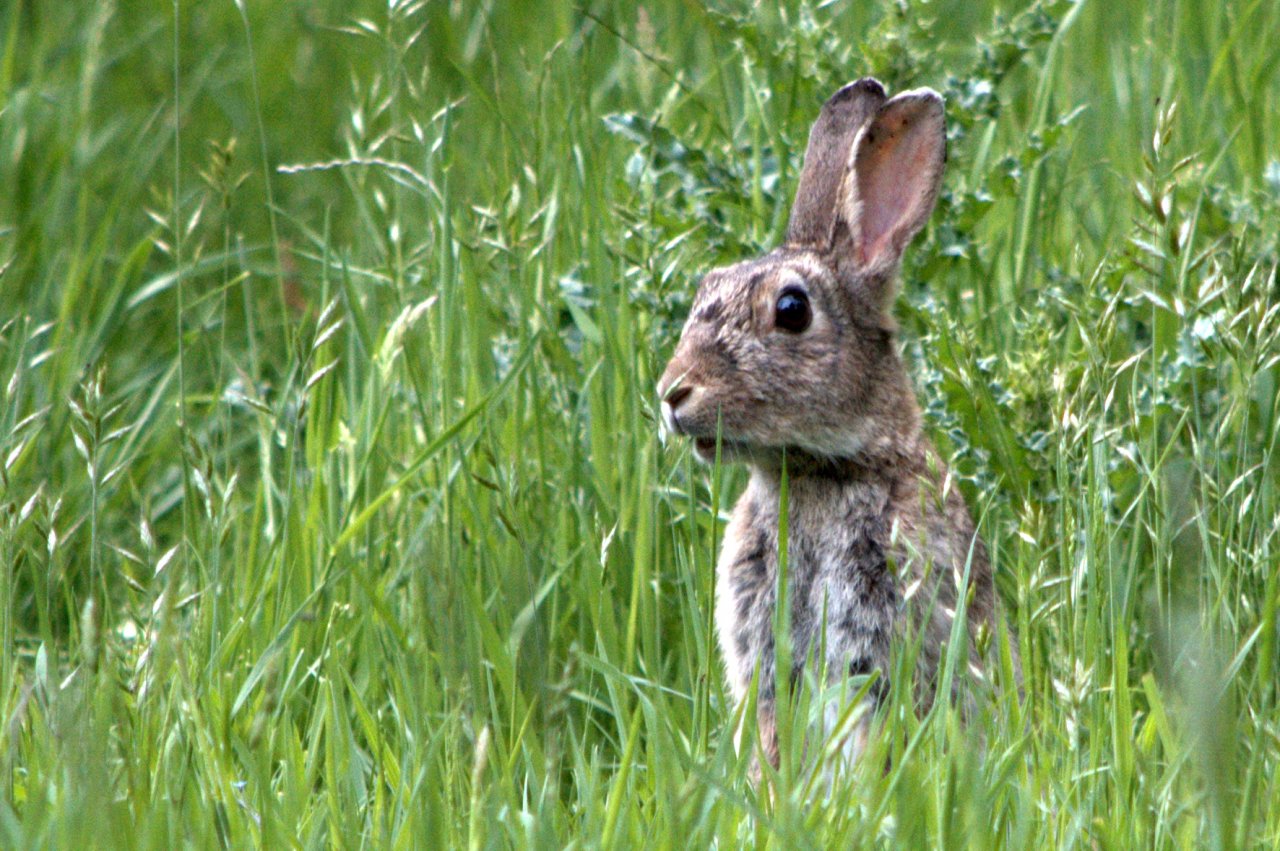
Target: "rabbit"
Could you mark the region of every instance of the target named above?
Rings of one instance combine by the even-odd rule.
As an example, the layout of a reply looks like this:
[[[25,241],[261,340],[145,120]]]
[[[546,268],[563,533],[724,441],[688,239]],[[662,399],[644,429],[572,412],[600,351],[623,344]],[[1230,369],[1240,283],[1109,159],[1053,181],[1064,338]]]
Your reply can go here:
[[[912,684],[918,704],[928,707],[965,582],[970,674],[984,677],[980,634],[992,635],[998,607],[987,554],[962,497],[922,430],[920,409],[897,348],[892,308],[896,273],[904,248],[930,217],[939,191],[946,155],[944,102],[934,90],[920,87],[889,98],[878,80],[865,78],[839,88],[823,105],[810,135],[783,246],[760,258],[709,271],[701,280],[676,349],[658,384],[662,423],[669,432],[690,438],[699,460],[744,463],[751,475],[728,523],[717,565],[715,622],[731,695],[741,704],[757,675],[758,754],[778,766],[774,631],[779,561],[779,514],[784,466],[788,493],[786,594],[789,604],[793,684],[806,669],[826,671],[823,698],[851,676],[876,673],[860,715],[834,702],[822,705],[823,733],[838,761],[850,766],[867,746],[873,707],[887,694],[891,644],[912,637],[920,643]]]

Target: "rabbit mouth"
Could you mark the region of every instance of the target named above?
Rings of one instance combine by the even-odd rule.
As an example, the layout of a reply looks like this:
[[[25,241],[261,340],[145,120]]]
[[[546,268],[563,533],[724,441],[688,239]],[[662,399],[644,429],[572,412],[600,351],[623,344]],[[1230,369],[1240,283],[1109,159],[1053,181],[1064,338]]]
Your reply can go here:
[[[715,436],[693,437],[693,445],[697,456],[702,460],[710,463],[715,461],[717,453],[717,440]],[[719,452],[722,460],[731,459],[748,453],[749,446],[743,443],[723,438],[719,439]]]

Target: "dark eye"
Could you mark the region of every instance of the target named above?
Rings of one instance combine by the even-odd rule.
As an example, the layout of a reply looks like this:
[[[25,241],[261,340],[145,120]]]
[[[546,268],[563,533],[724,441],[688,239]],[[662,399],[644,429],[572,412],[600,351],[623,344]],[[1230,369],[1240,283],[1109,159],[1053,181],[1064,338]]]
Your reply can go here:
[[[793,333],[801,333],[809,327],[812,319],[812,313],[807,295],[803,290],[793,287],[788,287],[778,297],[775,309],[775,324],[777,328]]]

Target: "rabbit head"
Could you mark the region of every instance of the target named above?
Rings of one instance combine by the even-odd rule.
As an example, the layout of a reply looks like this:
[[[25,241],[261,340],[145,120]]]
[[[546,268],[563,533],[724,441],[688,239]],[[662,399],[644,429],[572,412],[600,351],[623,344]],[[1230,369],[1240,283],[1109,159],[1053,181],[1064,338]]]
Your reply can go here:
[[[764,464],[780,459],[784,448],[822,460],[853,458],[876,446],[886,447],[918,427],[918,407],[897,353],[890,309],[894,294],[893,281],[904,247],[926,222],[935,203],[945,162],[944,102],[934,90],[916,89],[888,99],[879,81],[868,78],[844,86],[825,103],[811,132],[784,245],[763,257],[709,272],[701,281],[677,348],[658,385],[665,428],[693,439],[696,453],[705,461],[713,458],[718,435],[725,458]]]

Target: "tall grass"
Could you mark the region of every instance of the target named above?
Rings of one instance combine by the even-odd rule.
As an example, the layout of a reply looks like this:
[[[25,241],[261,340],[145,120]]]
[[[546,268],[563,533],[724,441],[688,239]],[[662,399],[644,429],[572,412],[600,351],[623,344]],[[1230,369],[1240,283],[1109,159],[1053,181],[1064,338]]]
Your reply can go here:
[[[1277,609],[1280,597],[1277,389],[1280,178],[1280,13],[1270,2],[1038,3],[1024,10],[987,3],[552,4],[537,13],[509,3],[102,3],[0,6],[0,719],[0,845],[7,847],[841,847],[1268,848],[1280,843]],[[871,756],[821,795],[801,760],[761,789],[750,785],[720,673],[711,620],[714,551],[742,472],[695,467],[685,447],[657,443],[653,388],[702,270],[778,242],[808,128],[825,94],[869,72],[895,89],[930,84],[947,94],[952,153],[941,207],[904,267],[903,343],[933,430],[981,521],[1022,656],[1023,693],[1007,688],[967,725],[944,703],[922,718],[895,692]]]

